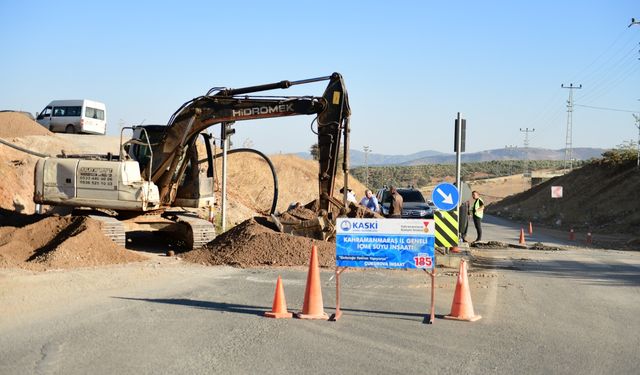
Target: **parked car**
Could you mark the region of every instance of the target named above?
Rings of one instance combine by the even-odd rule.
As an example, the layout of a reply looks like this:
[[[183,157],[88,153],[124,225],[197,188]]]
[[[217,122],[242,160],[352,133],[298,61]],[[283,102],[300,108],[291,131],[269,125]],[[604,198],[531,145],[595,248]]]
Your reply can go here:
[[[79,133],[96,134],[106,134],[106,108],[104,103],[99,102],[86,99],[79,99],[75,100],[55,100],[49,103],[37,116],[36,121],[43,126],[53,132]]]
[[[397,188],[398,193],[403,197],[403,203],[402,218],[424,218],[429,219],[433,218],[434,209],[425,199],[421,192],[414,188]],[[377,191],[376,196],[380,206],[381,212],[384,216],[388,216],[390,203],[389,200],[389,188],[382,188]]]

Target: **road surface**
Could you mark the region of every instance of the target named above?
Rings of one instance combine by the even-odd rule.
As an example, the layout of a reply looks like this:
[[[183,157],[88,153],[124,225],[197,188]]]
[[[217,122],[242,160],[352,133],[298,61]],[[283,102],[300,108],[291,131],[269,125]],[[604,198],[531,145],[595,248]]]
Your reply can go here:
[[[455,270],[439,268],[436,280],[436,319],[433,325],[424,324],[430,291],[427,275],[418,271],[350,270],[342,274],[341,304],[344,314],[339,322],[267,319],[261,315],[270,309],[277,276],[282,275],[287,303],[291,311],[301,310],[307,272],[305,268],[245,269],[191,265],[174,258],[158,256],[143,264],[39,273],[0,269],[0,373],[5,374],[147,374],[204,373],[322,374],[331,373],[413,374],[540,374],[635,374],[640,353],[640,253],[572,247],[561,251],[498,249],[475,250],[469,281],[474,308],[483,319],[472,323],[440,319],[450,311],[456,281]],[[489,217],[485,224],[486,239],[518,240],[519,228]],[[335,287],[332,270],[321,271],[325,311],[332,313],[335,306]]]

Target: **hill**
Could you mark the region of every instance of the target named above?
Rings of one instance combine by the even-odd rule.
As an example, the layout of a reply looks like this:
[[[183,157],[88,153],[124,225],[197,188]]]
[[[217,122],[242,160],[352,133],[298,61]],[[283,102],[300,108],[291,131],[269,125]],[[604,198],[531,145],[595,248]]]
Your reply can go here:
[[[366,165],[371,166],[409,166],[429,164],[454,164],[457,156],[453,153],[444,153],[432,150],[428,150],[406,155],[389,155],[373,153],[368,154],[365,161],[365,152],[351,148],[350,153],[351,168],[358,167]],[[541,148],[511,148],[495,149],[471,153],[462,153],[461,158],[462,162],[474,162],[508,160],[551,160],[560,161],[564,160],[565,154],[565,149],[554,150]],[[573,148],[572,153],[574,160],[587,160],[600,157],[600,155],[607,150],[599,148]],[[310,160],[311,156],[309,152],[300,152],[295,155],[301,158]]]
[[[371,166],[382,165],[404,165],[415,160],[443,157],[447,156],[447,154],[441,152],[430,150],[423,151],[406,155],[389,155],[373,153],[366,154],[366,164]],[[352,166],[360,166],[365,165],[365,152],[354,149],[350,149],[350,158]]]
[[[540,148],[518,149],[508,149],[497,149],[471,153],[463,153],[461,156],[461,162],[477,162],[507,160],[552,160],[559,161],[564,160],[565,154],[565,149],[553,150]],[[402,165],[443,164],[451,164],[455,163],[456,154],[442,154],[415,159],[402,163]],[[606,150],[598,148],[573,148],[572,153],[574,160],[586,160],[599,157]]]
[[[257,155],[250,153],[237,153],[229,155],[228,176],[228,185],[229,197],[236,212],[231,213],[231,223],[236,224],[253,216],[258,212],[267,213],[270,209],[273,196],[273,180],[270,169],[265,161]],[[305,204],[317,198],[319,194],[319,185],[318,180],[319,166],[317,161],[302,159],[294,155],[271,155],[270,158],[275,168],[278,181],[278,199],[277,210],[284,213],[290,204],[296,202]],[[364,194],[365,186],[354,177],[350,175],[349,185],[359,200]],[[334,196],[339,197],[339,190],[343,185],[342,173],[338,174]],[[220,176],[221,166],[219,162],[216,168],[219,177]]]
[[[555,227],[566,229],[572,228],[601,234],[616,233],[636,236],[640,235],[640,200],[637,196],[640,183],[640,171],[636,165],[635,152],[623,151],[607,151],[601,159],[595,160],[582,167],[562,176],[554,178],[521,193],[510,196],[487,207],[487,212],[493,214],[521,221],[532,221]],[[563,186],[563,198],[551,198],[551,186]]]

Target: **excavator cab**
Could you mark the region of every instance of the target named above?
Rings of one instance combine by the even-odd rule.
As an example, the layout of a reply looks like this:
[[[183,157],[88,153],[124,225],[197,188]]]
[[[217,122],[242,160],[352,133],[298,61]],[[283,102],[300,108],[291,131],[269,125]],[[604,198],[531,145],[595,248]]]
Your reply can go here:
[[[215,167],[210,133],[202,132],[193,136],[193,140],[185,149],[184,155],[177,167],[175,174],[179,175],[178,182],[175,186],[174,196],[171,206],[176,207],[189,207],[194,208],[211,207],[214,203],[214,185]],[[143,125],[133,127],[133,135],[126,152],[128,157],[138,162],[142,176],[149,176],[152,169],[153,147],[161,143],[167,128],[165,125]]]

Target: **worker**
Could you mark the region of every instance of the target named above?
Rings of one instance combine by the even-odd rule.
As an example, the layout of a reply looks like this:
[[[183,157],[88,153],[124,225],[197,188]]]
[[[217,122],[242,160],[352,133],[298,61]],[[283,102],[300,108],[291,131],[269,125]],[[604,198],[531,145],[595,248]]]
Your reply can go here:
[[[365,207],[374,212],[379,212],[380,209],[379,206],[377,198],[374,196],[371,190],[367,189],[366,191],[365,189],[365,195],[360,202],[360,206],[361,205]]]
[[[347,193],[347,202],[353,202],[354,204],[358,204],[358,202],[355,195],[352,190],[353,189],[348,188]],[[340,193],[343,194],[344,194],[344,187],[340,189]]]
[[[401,218],[402,216],[403,199],[401,195],[397,191],[397,189],[392,185],[389,190],[389,197],[387,201],[390,202],[389,213],[388,217],[393,218]]]
[[[479,191],[472,191],[472,198],[474,201],[471,207],[471,214],[473,218],[474,225],[477,233],[477,239],[473,242],[479,242],[482,237],[482,231],[481,224],[483,216],[484,208],[484,203],[480,196]]]

